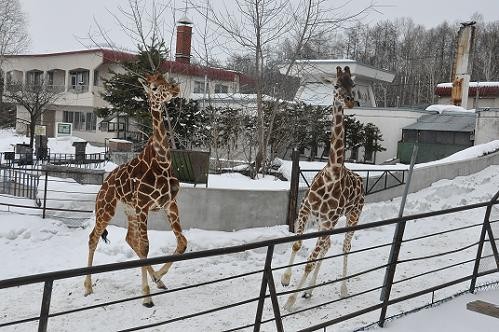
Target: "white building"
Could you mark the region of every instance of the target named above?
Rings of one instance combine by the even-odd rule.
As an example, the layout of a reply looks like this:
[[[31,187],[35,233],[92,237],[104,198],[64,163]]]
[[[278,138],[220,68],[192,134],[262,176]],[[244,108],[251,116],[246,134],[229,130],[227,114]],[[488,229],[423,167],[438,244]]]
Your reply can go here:
[[[134,59],[135,54],[105,49],[90,49],[77,51],[43,54],[29,54],[8,56],[4,62],[1,69],[5,76],[6,89],[10,83],[17,82],[27,83],[32,82],[44,82],[54,89],[61,92],[59,97],[44,113],[40,124],[46,126],[47,136],[52,137],[57,134],[56,123],[72,123],[72,134],[93,143],[103,143],[108,138],[128,138],[123,135],[133,135],[134,126],[129,126],[126,117],[118,117],[107,119],[97,118],[94,112],[97,108],[110,106],[100,97],[103,90],[103,79],[109,78],[111,69],[116,72],[124,71],[118,62]],[[182,20],[177,28],[177,49],[175,61],[165,61],[161,67],[168,73],[169,77],[180,83],[181,97],[188,98],[201,95],[207,96],[218,93],[227,94],[238,94],[242,85],[253,83],[252,79],[245,75],[234,71],[217,68],[199,66],[190,63],[191,38],[192,28],[187,20]],[[17,123],[16,128],[18,132],[26,132],[29,115],[25,109],[17,105]]]
[[[290,74],[300,78],[300,87],[296,94],[295,99],[309,104],[326,106],[331,105],[334,95],[334,84],[336,81],[336,67],[339,66],[343,68],[349,66],[354,81],[356,85],[354,89],[355,98],[362,107],[376,107],[372,85],[377,82],[392,82],[395,75],[390,72],[365,65],[349,59],[341,59],[337,60],[297,60]]]
[[[338,60],[299,60],[293,68],[291,74],[300,78],[300,87],[296,94],[295,99],[312,105],[328,106],[332,104],[334,93],[334,84],[336,80],[336,66],[342,67],[349,66],[355,85],[354,92],[356,100],[360,106],[344,110],[346,115],[353,115],[363,124],[372,123],[380,129],[383,139],[380,143],[386,150],[366,157],[362,147],[358,152],[357,161],[364,160],[379,164],[397,157],[397,145],[402,136],[402,128],[415,122],[420,117],[428,113],[427,111],[404,108],[378,108],[376,104],[372,86],[378,82],[392,82],[395,75],[390,72],[382,70],[347,59]],[[350,159],[351,152],[347,152],[347,159]]]

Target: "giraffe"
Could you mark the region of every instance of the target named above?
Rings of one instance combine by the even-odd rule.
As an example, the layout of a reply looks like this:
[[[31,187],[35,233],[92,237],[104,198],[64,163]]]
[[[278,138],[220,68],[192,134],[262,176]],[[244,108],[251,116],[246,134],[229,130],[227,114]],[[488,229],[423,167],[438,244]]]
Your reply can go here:
[[[166,82],[161,74],[147,75],[146,80],[139,79],[147,95],[153,122],[153,132],[142,152],[135,158],[112,171],[102,185],[97,195],[95,208],[96,218],[95,226],[89,236],[89,243],[88,266],[92,266],[93,257],[100,236],[107,242],[107,232],[106,227],[113,216],[118,202],[124,204],[128,222],[126,241],[141,260],[147,258],[149,247],[147,232],[147,219],[149,211],[154,210],[165,209],[173,232],[176,237],[177,245],[174,254],[182,254],[186,249],[187,241],[182,232],[176,200],[176,196],[179,190],[179,181],[173,176],[171,156],[169,142],[169,134],[163,123],[162,110],[163,104],[179,94],[179,89],[178,85]],[[161,279],[168,271],[172,263],[165,263],[157,272],[150,266],[142,267],[142,289],[144,296],[143,305],[151,308],[154,304],[150,296],[150,291],[147,279],[148,273],[159,288],[166,288]],[[91,276],[87,275],[84,282],[85,297],[93,292]]]
[[[338,65],[337,69],[337,82],[335,86],[335,94],[332,107],[333,115],[329,156],[327,164],[314,178],[301,204],[296,222],[297,234],[302,234],[311,214],[319,218],[319,230],[330,230],[334,228],[338,220],[342,215],[346,216],[347,227],[357,225],[364,202],[364,194],[362,178],[348,169],[344,165],[344,117],[343,113],[344,107],[353,108],[355,101],[351,90],[355,85],[351,77],[350,69],[347,65],[343,70]],[[318,237],[315,247],[309,256],[303,276],[298,282],[297,289],[302,288],[311,272],[313,272],[309,285],[315,286],[322,259],[331,245],[329,236]],[[349,231],[345,235],[343,250],[345,254],[343,258],[343,278],[347,276],[347,261],[353,235],[353,231]],[[301,249],[302,241],[296,241],[292,247],[289,265],[293,264],[296,253]],[[289,285],[292,273],[290,265],[280,279],[283,286]],[[294,292],[288,299],[285,305],[285,310],[292,311],[297,296]],[[346,279],[342,279],[341,296],[345,297],[347,293]],[[312,296],[313,287],[303,293],[303,297],[308,298]]]

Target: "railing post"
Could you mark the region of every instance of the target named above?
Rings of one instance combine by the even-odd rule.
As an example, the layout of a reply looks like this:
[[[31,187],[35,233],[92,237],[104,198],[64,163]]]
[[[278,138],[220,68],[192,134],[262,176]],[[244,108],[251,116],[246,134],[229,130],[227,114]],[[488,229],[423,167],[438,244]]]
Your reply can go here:
[[[38,332],[46,332],[47,330],[49,310],[50,310],[50,305],[52,292],[53,280],[49,280],[45,281],[41,307],[39,324],[38,328]]]
[[[45,219],[46,213],[47,197],[48,179],[48,171],[46,171],[45,175],[44,192],[43,210],[43,213],[42,218]]]
[[[269,287],[269,290],[273,308],[275,321],[276,325],[276,330],[279,332],[284,332],[283,328],[281,316],[275,288],[271,266],[274,249],[274,245],[269,245],[267,251],[267,252],[262,280],[259,298],[253,331],[256,332],[260,331],[261,321],[262,321],[263,309],[266,294],[267,286]]]
[[[369,169],[366,174],[366,182],[365,180],[366,186],[365,191],[365,195],[369,194]]]
[[[498,250],[496,246],[492,230],[490,224],[490,217],[492,208],[494,204],[497,200],[499,196],[499,190],[491,200],[487,207],[485,214],[479,241],[477,251],[472,277],[470,284],[470,293],[474,293],[482,254],[483,246],[485,241],[485,237],[486,233],[488,233],[496,264],[499,270],[499,257]]]
[[[389,257],[389,261],[385,275],[383,287],[381,293],[380,299],[383,303],[378,324],[381,327],[383,327],[386,316],[387,309],[396,268],[406,224],[406,221],[397,223]],[[408,194],[414,167],[417,158],[418,144],[414,144],[413,148],[409,173],[407,181],[402,198],[398,216],[400,218],[403,216],[406,200]]]
[[[294,232],[294,229],[297,211],[297,206],[299,183],[299,174],[300,170],[299,163],[299,152],[295,147],[292,153],[292,167],[291,176],[289,197],[287,219],[287,223],[289,227],[289,232]]]

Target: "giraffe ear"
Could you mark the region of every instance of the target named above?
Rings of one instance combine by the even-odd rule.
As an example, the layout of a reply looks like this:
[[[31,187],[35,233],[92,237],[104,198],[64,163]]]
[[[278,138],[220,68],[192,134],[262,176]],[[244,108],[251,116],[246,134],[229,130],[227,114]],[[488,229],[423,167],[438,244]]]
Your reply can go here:
[[[348,76],[351,76],[351,74],[349,66],[345,66],[344,68],[344,72],[348,74]]]
[[[341,76],[342,72],[342,70],[340,66],[338,66],[336,67],[337,73],[337,79]]]

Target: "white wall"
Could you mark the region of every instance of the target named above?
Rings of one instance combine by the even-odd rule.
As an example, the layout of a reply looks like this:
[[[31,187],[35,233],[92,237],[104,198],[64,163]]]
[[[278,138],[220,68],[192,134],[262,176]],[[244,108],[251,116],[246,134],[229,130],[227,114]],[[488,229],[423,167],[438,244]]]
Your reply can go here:
[[[481,110],[476,112],[477,116],[476,118],[475,133],[475,145],[486,143],[495,140],[499,140],[499,108],[494,110]]]
[[[379,143],[387,150],[385,151],[376,153],[376,159],[375,163],[379,164],[385,161],[396,157],[397,153],[397,143],[402,139],[402,128],[416,122],[418,118],[429,113],[426,111],[420,111],[407,109],[389,108],[354,108],[345,110],[345,115],[355,115],[355,118],[364,124],[372,123],[379,128],[383,136],[383,141]]]

